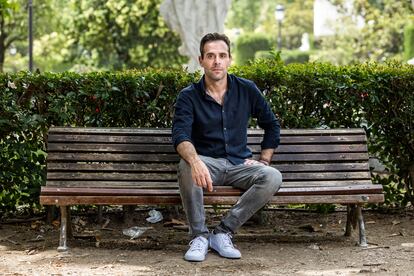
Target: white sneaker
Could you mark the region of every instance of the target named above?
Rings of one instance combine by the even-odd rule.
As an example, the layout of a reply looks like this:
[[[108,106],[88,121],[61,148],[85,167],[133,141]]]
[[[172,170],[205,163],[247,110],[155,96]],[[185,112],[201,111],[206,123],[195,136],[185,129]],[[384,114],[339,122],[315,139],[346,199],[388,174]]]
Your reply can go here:
[[[198,236],[195,238],[189,243],[190,247],[184,256],[184,259],[188,261],[200,262],[205,260],[206,254],[207,256],[208,248],[209,244],[207,239],[206,238],[201,236]]]
[[[227,258],[233,259],[237,259],[241,258],[241,254],[239,250],[235,248],[233,244],[231,239],[232,237],[230,233],[219,233],[217,234],[211,233],[209,237],[209,241],[210,247],[214,250],[219,253],[220,256]]]

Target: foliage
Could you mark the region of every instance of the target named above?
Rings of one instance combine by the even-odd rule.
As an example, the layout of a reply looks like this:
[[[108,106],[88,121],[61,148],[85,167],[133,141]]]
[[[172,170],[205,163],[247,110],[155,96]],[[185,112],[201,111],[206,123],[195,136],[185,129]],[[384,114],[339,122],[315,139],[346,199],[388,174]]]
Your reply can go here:
[[[295,63],[303,63],[308,62],[310,57],[310,53],[309,51],[293,50],[286,50],[281,52],[281,57],[284,61],[286,64]]]
[[[257,51],[264,50],[270,50],[272,44],[270,38],[264,34],[254,33],[247,33],[238,37],[236,44],[236,63],[240,65],[246,64],[248,61],[253,60]]]
[[[313,60],[324,61],[330,62],[336,64],[352,64],[367,61],[374,61],[383,62],[392,58],[402,60],[403,46],[403,35],[404,27],[409,21],[409,15],[412,13],[409,1],[396,1],[392,0],[374,1],[367,1],[359,0],[353,2],[353,9],[341,18],[335,27],[336,31],[336,35],[323,37],[320,42],[321,50],[313,55]],[[347,11],[346,1],[342,0],[329,0],[338,6],[340,11]],[[358,17],[362,17],[365,25],[361,28],[357,27],[353,19]]]
[[[177,53],[180,42],[178,35],[169,30],[159,13],[159,7],[161,0],[126,0],[114,1],[92,0],[88,1],[76,0],[35,0],[33,4],[34,32],[34,45],[33,49],[34,67],[42,71],[48,71],[61,72],[67,70],[71,70],[80,72],[115,69],[155,67],[180,67],[187,59]],[[6,17],[1,15],[0,20],[5,20],[4,26],[0,23],[0,34],[0,61],[3,53],[6,60],[5,71],[14,72],[27,68],[28,59],[27,30],[28,16],[26,6],[28,1],[18,0],[0,0],[9,4],[16,3]],[[17,53],[12,56],[6,50],[11,47],[17,49]],[[3,47],[1,39],[4,35],[8,36]]]
[[[313,0],[281,0],[276,2],[272,0],[259,0],[255,1],[245,0],[233,0],[230,9],[226,25],[227,28],[237,28],[242,29],[242,33],[256,32],[259,33],[265,33],[273,37],[275,42],[278,32],[278,24],[275,19],[274,12],[277,4],[282,4],[285,9],[285,17],[282,23],[282,47],[288,49],[294,49],[300,47],[303,33],[312,33],[313,19]]]
[[[284,50],[280,52],[281,61],[282,59],[285,64],[296,63],[304,63],[309,61],[310,55],[310,51],[290,50]],[[255,59],[272,59],[275,57],[274,56],[271,51],[257,51],[255,54]]]
[[[133,68],[158,67],[177,65],[183,63],[184,58],[177,54],[180,41],[178,36],[168,29],[159,12],[159,7],[161,0],[152,1],[144,0],[93,0],[87,1],[71,0],[74,7],[72,21],[73,29],[68,33],[73,41],[72,48],[72,58],[82,62],[92,62],[92,65],[98,68],[117,69]]]
[[[408,60],[414,58],[414,25],[412,24],[405,26],[404,35],[404,56],[405,60]]]
[[[32,206],[38,204],[38,196],[41,184],[45,182],[45,163],[46,155],[44,151],[45,144],[44,137],[45,129],[44,118],[33,109],[33,104],[30,93],[33,93],[28,79],[23,75],[14,75],[14,82],[10,79],[8,75],[2,75],[0,87],[1,91],[0,104],[0,218],[2,213],[21,205]],[[21,81],[23,85],[27,85],[27,93],[20,97],[16,97],[16,89],[15,82]]]
[[[174,101],[179,91],[190,83],[199,79],[200,75],[188,73],[182,70],[130,70],[122,72],[96,72],[81,74],[68,72],[57,74],[52,73],[34,74],[25,73],[11,74],[0,74],[0,182],[2,186],[0,203],[2,210],[13,210],[16,204],[36,204],[39,187],[44,182],[45,170],[44,143],[45,131],[52,125],[67,126],[138,127],[171,127]],[[371,63],[349,66],[336,66],[324,63],[284,64],[279,53],[272,52],[274,59],[260,59],[246,66],[236,66],[230,69],[234,74],[253,80],[264,92],[274,111],[280,118],[282,128],[310,128],[365,127],[369,138],[369,154],[378,157],[388,168],[391,174],[386,177],[375,176],[372,180],[383,185],[386,192],[387,204],[405,205],[409,202],[413,203],[413,184],[414,144],[414,67],[395,63],[383,64]]]
[[[0,71],[3,71],[6,59],[11,63],[17,58],[23,55],[26,55],[28,47],[27,43],[28,37],[28,18],[27,1],[23,0],[1,0],[0,3]],[[38,0],[33,2],[33,26],[34,38],[46,31],[50,31],[51,21],[50,17],[45,15],[51,13],[51,0]],[[10,55],[7,50],[13,47],[17,50],[17,55],[15,56]]]
[[[256,28],[260,26],[261,21],[260,19],[261,15],[262,1],[233,0],[230,9],[228,13],[228,18],[226,24],[228,28],[242,28],[246,32],[254,32]]]

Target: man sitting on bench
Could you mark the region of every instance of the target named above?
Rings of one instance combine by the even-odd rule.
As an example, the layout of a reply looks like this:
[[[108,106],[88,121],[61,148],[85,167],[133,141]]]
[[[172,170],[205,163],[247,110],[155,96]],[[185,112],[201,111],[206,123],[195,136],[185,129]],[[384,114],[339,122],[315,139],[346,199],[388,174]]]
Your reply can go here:
[[[280,142],[280,125],[262,94],[253,82],[227,73],[231,61],[230,42],[227,36],[216,33],[209,33],[202,38],[200,45],[200,54],[199,61],[204,70],[204,74],[201,80],[183,89],[177,97],[172,133],[173,144],[181,157],[178,170],[178,179],[182,201],[189,225],[189,231],[192,238],[189,249],[183,257],[188,261],[204,261],[209,247],[218,252],[220,256],[233,259],[241,258],[241,252],[234,247],[231,239],[233,234],[255,213],[265,205],[280,188],[283,178],[279,171],[269,166],[275,149]],[[203,200],[203,189],[212,192],[214,185],[229,185],[246,191],[215,229],[210,234],[205,224],[205,214]],[[251,151],[247,147],[247,129],[250,117],[257,118],[258,125],[265,130],[261,147],[261,154],[259,160],[253,160]]]

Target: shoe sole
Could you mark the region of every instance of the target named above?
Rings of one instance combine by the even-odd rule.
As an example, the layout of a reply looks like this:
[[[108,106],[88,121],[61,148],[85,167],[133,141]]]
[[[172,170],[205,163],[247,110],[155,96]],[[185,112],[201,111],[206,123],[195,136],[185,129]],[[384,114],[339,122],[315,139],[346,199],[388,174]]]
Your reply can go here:
[[[216,252],[219,256],[229,259],[240,259],[241,257],[242,256],[237,257],[225,256],[221,254],[220,253],[219,251],[215,249],[210,246],[210,247],[212,250],[212,251]]]

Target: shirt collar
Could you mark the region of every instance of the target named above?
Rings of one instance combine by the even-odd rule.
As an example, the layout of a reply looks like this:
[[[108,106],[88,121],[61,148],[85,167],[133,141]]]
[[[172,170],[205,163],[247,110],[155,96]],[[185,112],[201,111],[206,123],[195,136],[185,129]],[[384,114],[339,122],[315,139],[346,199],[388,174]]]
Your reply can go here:
[[[203,75],[199,82],[195,84],[196,88],[204,95],[202,96],[206,96],[207,94],[205,86],[205,80],[204,82],[205,76],[206,75]],[[227,86],[227,91],[230,91],[233,85],[233,76],[231,74],[227,74],[227,82],[228,88]]]

